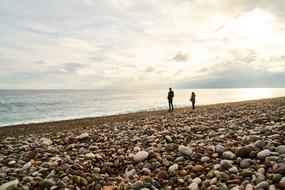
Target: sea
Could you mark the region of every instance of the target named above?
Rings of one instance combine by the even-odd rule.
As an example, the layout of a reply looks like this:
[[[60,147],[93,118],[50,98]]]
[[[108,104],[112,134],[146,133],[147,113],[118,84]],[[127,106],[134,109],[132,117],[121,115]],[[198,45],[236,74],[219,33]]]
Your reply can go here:
[[[0,90],[0,126],[5,126],[21,124],[35,123],[64,120],[79,118],[95,117],[128,113],[134,112],[167,109],[168,105],[167,99],[168,89],[140,89],[138,90]],[[196,93],[196,106],[229,102],[278,97],[285,96],[285,88],[228,88],[226,89],[174,89],[174,107],[185,107],[190,106],[191,102],[189,100],[192,91]]]

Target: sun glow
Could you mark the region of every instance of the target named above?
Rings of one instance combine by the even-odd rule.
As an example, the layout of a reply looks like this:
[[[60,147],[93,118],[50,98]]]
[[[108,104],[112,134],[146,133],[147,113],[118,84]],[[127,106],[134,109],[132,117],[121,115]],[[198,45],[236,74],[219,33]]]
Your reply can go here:
[[[234,22],[232,26],[231,31],[235,33],[236,37],[240,38],[241,39],[245,39],[249,46],[250,45],[255,46],[255,47],[265,43],[270,37],[272,33],[273,27],[273,16],[259,8],[255,8],[253,11],[245,13],[238,19]]]

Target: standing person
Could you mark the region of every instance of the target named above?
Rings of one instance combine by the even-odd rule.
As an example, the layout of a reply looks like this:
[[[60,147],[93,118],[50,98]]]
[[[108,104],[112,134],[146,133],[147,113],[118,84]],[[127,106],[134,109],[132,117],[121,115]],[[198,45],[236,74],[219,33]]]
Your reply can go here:
[[[169,108],[169,112],[171,112],[172,111],[173,113],[173,101],[174,93],[170,87],[169,89],[168,95],[167,99],[168,97]]]
[[[192,109],[196,110],[195,109],[195,102],[196,96],[194,92],[192,92],[190,100],[192,103]]]

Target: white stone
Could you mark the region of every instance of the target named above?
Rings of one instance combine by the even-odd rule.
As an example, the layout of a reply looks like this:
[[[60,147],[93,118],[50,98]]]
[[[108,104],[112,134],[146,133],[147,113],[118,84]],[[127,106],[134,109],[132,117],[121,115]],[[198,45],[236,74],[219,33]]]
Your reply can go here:
[[[191,183],[188,187],[189,190],[199,190],[198,184],[196,183]]]
[[[51,139],[43,137],[40,139],[42,145],[44,145],[48,146],[52,144],[53,143]]]
[[[183,145],[180,145],[178,149],[181,154],[182,152],[182,154],[190,156],[192,154],[192,150],[190,148]]]
[[[245,188],[245,190],[253,190],[253,185],[249,184],[247,184]]]
[[[201,162],[207,162],[211,159],[209,157],[205,156],[201,158]]]
[[[17,161],[13,160],[9,162],[8,165],[13,165],[17,163],[15,162]]]
[[[3,184],[0,186],[0,190],[2,190],[13,189],[13,188],[18,186],[19,182],[19,180],[17,179]]]
[[[174,172],[178,170],[178,164],[174,164],[169,167],[169,171],[170,171]]]
[[[148,157],[149,153],[145,151],[140,151],[134,155],[134,161],[139,162],[143,161],[144,160]]]
[[[198,178],[192,179],[194,180],[191,182],[196,183],[199,185],[202,181],[201,178],[197,177]]]
[[[215,176],[212,180],[211,178],[210,185],[212,185],[216,184],[218,180],[217,179]]]
[[[77,136],[76,139],[84,139],[89,137],[89,134],[87,133],[82,133],[82,134]]]

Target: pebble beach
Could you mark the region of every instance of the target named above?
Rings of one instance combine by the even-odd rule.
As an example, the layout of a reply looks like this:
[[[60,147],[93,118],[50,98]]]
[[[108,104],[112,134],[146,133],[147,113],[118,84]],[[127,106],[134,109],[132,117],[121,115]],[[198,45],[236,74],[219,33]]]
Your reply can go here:
[[[20,189],[25,190],[36,189],[93,190],[113,190],[117,189],[152,190],[162,189],[193,190],[285,190],[285,97],[269,99],[200,106],[195,110],[188,108],[179,108],[170,113],[165,110],[127,114],[112,116],[35,124],[3,127],[0,128],[0,190]]]

